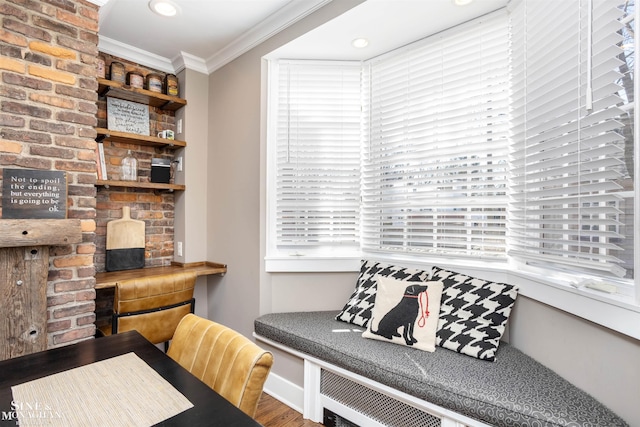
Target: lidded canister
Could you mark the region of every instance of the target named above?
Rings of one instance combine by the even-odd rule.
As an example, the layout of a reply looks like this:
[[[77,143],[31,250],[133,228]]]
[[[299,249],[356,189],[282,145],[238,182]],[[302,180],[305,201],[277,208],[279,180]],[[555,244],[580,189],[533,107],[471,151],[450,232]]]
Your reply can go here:
[[[112,62],[110,66],[110,80],[122,83],[125,83],[125,68],[123,64],[119,62]]]
[[[142,89],[144,85],[144,77],[140,73],[131,71],[133,72],[127,72],[127,84],[130,86],[134,88],[138,88]]]
[[[147,84],[147,90],[154,92],[161,93],[163,92],[162,87],[162,78],[159,74],[151,73],[146,76]]]
[[[165,77],[165,86],[166,94],[169,95],[174,96],[178,96],[179,92],[178,77],[173,74],[167,74]]]

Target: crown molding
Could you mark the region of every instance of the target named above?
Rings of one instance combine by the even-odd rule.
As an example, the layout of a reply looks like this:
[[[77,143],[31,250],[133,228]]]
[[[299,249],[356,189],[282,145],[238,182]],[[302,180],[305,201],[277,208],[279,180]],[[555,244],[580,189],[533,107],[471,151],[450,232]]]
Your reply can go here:
[[[173,58],[172,62],[174,69],[174,73],[177,73],[185,69],[196,71],[205,74],[209,74],[205,63],[203,59],[185,52],[180,51],[180,54]]]
[[[186,68],[192,70],[206,74],[210,74],[271,37],[322,7],[333,0],[307,0],[303,1],[293,1],[252,29],[242,35],[206,60],[196,56],[183,52],[171,59],[160,56],[100,35],[98,47],[99,51],[128,60],[168,73],[176,73]],[[93,3],[102,6],[106,4],[108,9],[108,0],[88,0]]]
[[[206,63],[208,72],[211,73],[278,33],[314,12],[332,1],[333,0],[307,0],[303,2],[299,1],[293,1],[289,3],[275,14],[269,17],[255,27],[245,33],[207,59]]]
[[[174,73],[174,66],[172,61],[166,58],[148,52],[130,45],[125,44],[106,37],[99,36],[98,51],[115,56],[165,72],[170,73]]]

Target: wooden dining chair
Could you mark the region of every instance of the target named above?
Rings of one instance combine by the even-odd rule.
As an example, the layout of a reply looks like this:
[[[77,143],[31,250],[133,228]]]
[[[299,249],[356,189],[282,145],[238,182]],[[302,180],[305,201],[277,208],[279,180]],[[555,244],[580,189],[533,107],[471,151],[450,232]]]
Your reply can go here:
[[[165,343],[165,351],[168,347],[168,343],[172,338],[179,323],[184,316],[194,311],[195,301],[193,297],[196,275],[190,272],[170,273],[162,276],[144,277],[120,281],[116,284],[111,328],[101,328],[102,332],[107,335],[136,330],[154,344]]]
[[[189,313],[179,324],[167,353],[174,360],[226,399],[253,418],[266,380],[273,363],[273,355],[239,333],[225,326]]]

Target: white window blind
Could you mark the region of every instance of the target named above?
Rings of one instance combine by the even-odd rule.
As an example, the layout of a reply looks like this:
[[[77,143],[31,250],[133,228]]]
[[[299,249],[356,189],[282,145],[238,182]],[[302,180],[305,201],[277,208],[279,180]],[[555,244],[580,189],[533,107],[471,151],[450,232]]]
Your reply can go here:
[[[505,11],[500,11],[464,25],[456,27],[370,62],[365,77],[369,89],[365,109],[365,147],[363,161],[362,246],[365,251],[410,254],[442,253],[463,256],[505,258],[506,198],[508,147],[508,19]]]
[[[622,81],[631,78],[629,73],[624,74],[627,59],[622,48],[622,22],[624,1],[600,0],[526,0],[516,4],[511,14],[512,26],[513,101],[512,110],[512,202],[510,206],[510,256],[529,263],[541,262],[571,269],[584,269],[621,277],[633,277],[633,206],[634,202],[633,165],[633,108],[628,108],[633,94],[624,92]]]
[[[359,234],[361,110],[361,63],[338,63],[279,61],[278,114],[277,128],[276,225],[276,246],[281,250],[291,249],[295,254],[310,248],[359,248]]]

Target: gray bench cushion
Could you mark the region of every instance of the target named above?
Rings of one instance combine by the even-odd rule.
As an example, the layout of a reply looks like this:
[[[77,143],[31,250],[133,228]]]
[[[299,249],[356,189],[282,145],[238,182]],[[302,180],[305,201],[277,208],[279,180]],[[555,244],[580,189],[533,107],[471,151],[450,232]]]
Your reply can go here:
[[[625,422],[592,397],[509,344],[502,342],[498,349],[495,362],[484,361],[441,348],[432,353],[384,342],[362,338],[360,332],[353,332],[358,327],[334,320],[338,311],[275,313],[260,316],[254,323],[256,334],[442,407],[495,426],[627,426]],[[333,332],[347,329],[351,332]]]

